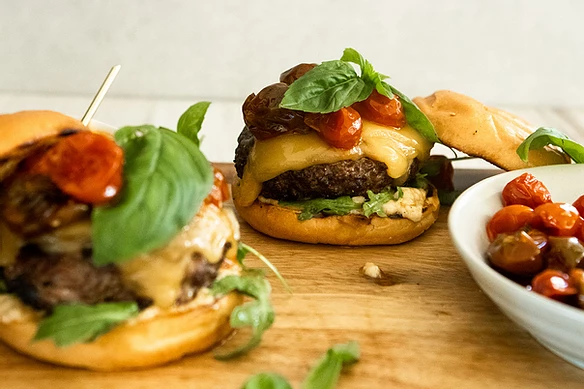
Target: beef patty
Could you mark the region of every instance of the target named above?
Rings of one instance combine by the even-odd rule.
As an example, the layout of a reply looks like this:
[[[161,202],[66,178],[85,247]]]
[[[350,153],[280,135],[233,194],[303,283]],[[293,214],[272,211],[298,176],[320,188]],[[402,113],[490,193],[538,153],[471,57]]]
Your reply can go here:
[[[263,183],[261,195],[267,198],[290,201],[303,200],[318,198],[335,198],[346,195],[353,196],[367,196],[367,189],[378,193],[396,182],[387,173],[387,164],[364,157],[357,160],[344,160],[329,164],[314,165],[298,171],[287,171]],[[250,153],[256,140],[248,129],[244,128],[238,138],[238,146],[235,153],[235,165],[238,176],[241,178]],[[415,175],[418,169],[418,164],[416,159],[410,168],[409,176]]]

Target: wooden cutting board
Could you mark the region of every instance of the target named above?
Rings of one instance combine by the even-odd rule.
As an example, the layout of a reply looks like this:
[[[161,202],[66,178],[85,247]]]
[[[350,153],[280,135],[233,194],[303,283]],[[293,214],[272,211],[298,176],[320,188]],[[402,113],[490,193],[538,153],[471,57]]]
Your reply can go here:
[[[288,296],[273,275],[269,275],[273,288],[273,300],[277,319],[259,347],[246,356],[227,362],[215,361],[210,353],[188,357],[164,367],[141,371],[99,373],[53,366],[32,360],[0,344],[0,375],[2,388],[124,388],[239,388],[249,375],[268,371],[283,374],[297,388],[311,366],[327,348],[334,344],[354,340],[359,342],[362,352],[362,360],[344,373],[338,385],[339,389],[378,388],[580,388],[584,387],[584,371],[565,362],[541,346],[526,332],[507,319],[478,288],[452,245],[447,228],[448,207],[443,207],[438,220],[432,228],[414,241],[402,245],[352,248],[302,244],[272,239],[254,231],[242,222],[242,240],[266,255],[279,269],[295,293]],[[391,277],[392,285],[380,285],[362,276],[358,270],[366,262],[374,262]],[[249,259],[250,266],[261,266],[260,261]],[[233,166],[225,165],[229,172],[233,176]]]

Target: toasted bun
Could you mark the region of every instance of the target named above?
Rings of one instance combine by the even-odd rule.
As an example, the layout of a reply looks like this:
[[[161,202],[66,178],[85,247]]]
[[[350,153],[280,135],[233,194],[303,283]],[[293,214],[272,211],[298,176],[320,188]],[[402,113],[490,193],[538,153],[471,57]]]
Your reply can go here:
[[[418,97],[413,100],[432,122],[441,141],[445,144],[469,155],[480,157],[506,170],[512,170],[535,166],[570,163],[570,159],[562,152],[548,147],[543,149],[529,151],[529,163],[523,162],[516,153],[518,146],[536,129],[525,121],[505,111],[489,107],[467,96],[450,91],[438,91],[425,98]]]
[[[73,118],[57,112],[49,111],[22,111],[16,113],[0,115],[0,137],[2,140],[0,143],[0,181],[9,175],[15,168],[19,162],[40,148],[49,146],[55,143],[60,136],[83,130],[89,130],[81,122]]]
[[[0,135],[3,139],[0,143],[0,158],[4,158],[16,149],[25,147],[38,141],[44,138],[58,136],[64,132],[87,130],[87,128],[80,121],[57,112],[49,111],[23,111],[15,113],[0,115]]]
[[[322,243],[326,244],[358,246],[363,245],[381,245],[398,244],[411,240],[423,233],[436,221],[439,211],[439,201],[435,190],[433,196],[427,202],[428,206],[423,214],[421,221],[416,222],[403,218],[396,219],[373,216],[369,218],[359,215],[329,216],[301,221],[297,218],[298,212],[288,208],[262,203],[257,200],[250,206],[240,206],[237,201],[234,201],[236,209],[243,220],[256,230],[272,237],[307,243]],[[235,200],[238,195],[235,184],[233,194]]]
[[[32,341],[39,325],[34,315],[22,314],[20,318],[9,323],[0,323],[0,339],[16,350],[41,360],[61,365],[86,368],[94,370],[123,370],[149,367],[166,363],[178,359],[187,354],[204,351],[221,341],[231,332],[229,318],[234,307],[242,303],[242,296],[236,293],[230,293],[224,297],[203,303],[196,300],[183,307],[169,310],[159,310],[155,308],[149,308],[136,318],[116,327],[91,343],[77,344],[67,347],[59,348],[50,340]],[[26,310],[22,303],[17,303],[17,309]]]

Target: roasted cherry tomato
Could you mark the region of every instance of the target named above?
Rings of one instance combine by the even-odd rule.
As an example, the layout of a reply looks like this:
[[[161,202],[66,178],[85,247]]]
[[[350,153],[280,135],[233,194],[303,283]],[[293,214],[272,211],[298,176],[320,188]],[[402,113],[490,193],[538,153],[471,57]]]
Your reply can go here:
[[[362,128],[362,122],[360,114],[350,107],[342,108],[338,111],[326,114],[306,114],[305,123],[318,132],[321,137],[329,144],[334,147],[345,149],[350,149],[358,144],[361,138]]]
[[[65,193],[81,201],[92,204],[104,204],[113,198],[120,191],[122,184],[122,171],[124,158],[123,151],[113,140],[107,136],[87,131],[83,131],[66,137],[60,140],[51,148],[39,157],[34,159],[34,163],[30,168],[30,173],[42,174],[47,176]]]
[[[402,105],[397,96],[395,96],[391,99],[374,90],[366,100],[353,104],[352,107],[360,113],[363,118],[380,124],[400,128],[406,124],[405,114],[404,114]]]
[[[570,204],[564,203],[547,203],[539,206],[534,210],[535,213],[534,224],[537,228],[541,228],[550,235],[559,236],[574,236],[578,231],[581,226],[581,219],[576,208]]]
[[[229,189],[227,182],[222,172],[218,169],[214,167],[214,182],[211,191],[205,200],[205,204],[213,204],[220,207],[223,202],[227,200],[230,196]]]
[[[493,215],[493,216],[488,223],[486,228],[488,237],[490,242],[494,241],[498,234],[503,233],[511,233],[531,224],[534,217],[534,211],[532,208],[522,205],[511,205],[503,208]]]
[[[582,195],[572,204],[578,211],[580,215],[584,217],[584,195]]]
[[[546,255],[546,258],[548,263],[547,268],[560,270],[566,272],[578,267],[582,268],[584,265],[584,247],[577,237],[569,236],[571,237],[564,236],[560,237],[556,236],[549,236],[549,250]]]
[[[547,297],[564,302],[570,297],[578,294],[578,289],[576,283],[568,274],[558,270],[546,269],[534,277],[531,284],[532,290]]]
[[[504,205],[521,204],[535,209],[539,205],[552,202],[551,194],[542,182],[538,180],[530,173],[525,173],[509,182],[503,189],[502,194]]]
[[[574,269],[569,272],[570,279],[571,278],[574,282],[578,291],[578,294],[577,303],[580,308],[584,308],[584,270],[580,269]]]
[[[489,245],[487,252],[487,256],[491,264],[496,267],[503,270],[516,275],[533,275],[543,270],[545,266],[544,253],[547,246],[547,236],[536,230],[531,230],[534,232],[533,237],[525,231],[517,231],[511,234],[499,234],[493,242]]]

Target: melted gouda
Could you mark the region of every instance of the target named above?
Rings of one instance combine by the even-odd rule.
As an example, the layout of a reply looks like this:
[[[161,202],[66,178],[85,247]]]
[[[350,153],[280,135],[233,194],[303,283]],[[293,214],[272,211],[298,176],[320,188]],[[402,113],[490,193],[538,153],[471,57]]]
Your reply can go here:
[[[237,191],[239,195],[237,199],[238,205],[245,206],[251,205],[260,193],[262,188],[261,184],[289,170],[301,170],[310,166],[320,164],[328,164],[343,160],[354,160],[365,157],[385,163],[388,168],[387,172],[390,177],[397,179],[407,174],[411,163],[414,158],[424,160],[428,158],[433,144],[408,125],[402,128],[388,127],[364,120],[361,143],[349,150],[332,147],[320,138],[315,131],[308,134],[288,134],[262,141],[257,140],[249,155],[242,180],[238,184]]]

